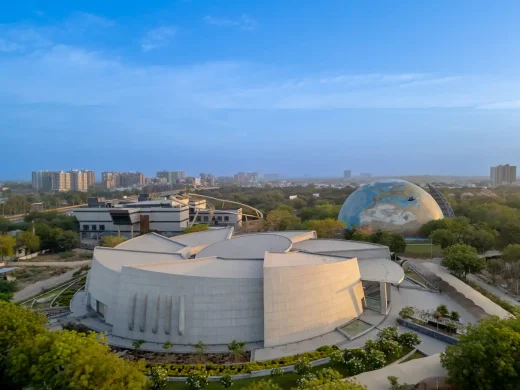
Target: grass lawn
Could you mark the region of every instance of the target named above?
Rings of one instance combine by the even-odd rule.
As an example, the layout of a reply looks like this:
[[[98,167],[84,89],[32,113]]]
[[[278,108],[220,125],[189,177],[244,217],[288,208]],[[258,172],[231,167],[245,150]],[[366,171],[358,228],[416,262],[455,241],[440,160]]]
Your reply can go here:
[[[419,351],[416,351],[416,352],[402,362],[400,363],[404,363],[409,361],[426,357],[428,355],[426,355]]]
[[[247,386],[250,384],[263,380],[267,380],[271,379],[274,383],[278,384],[282,389],[288,389],[295,388],[298,377],[295,373],[287,373],[281,376],[272,378],[269,376],[246,379],[234,381],[232,389],[239,389]],[[348,373],[344,365],[335,366],[329,363],[324,365],[313,367],[312,371],[315,372],[325,368],[332,368],[340,373],[345,377],[349,374]],[[170,390],[187,390],[190,388],[183,382],[169,382],[167,388]],[[223,389],[223,387],[218,380],[215,382],[209,382],[208,386],[204,388],[210,390],[215,389]],[[387,363],[389,364],[410,353],[412,349],[404,347],[401,355]]]
[[[426,245],[422,244],[407,244],[405,252],[399,255],[404,257],[431,258],[432,246],[427,244]],[[441,247],[437,245],[433,245],[433,257],[441,257],[443,253]]]

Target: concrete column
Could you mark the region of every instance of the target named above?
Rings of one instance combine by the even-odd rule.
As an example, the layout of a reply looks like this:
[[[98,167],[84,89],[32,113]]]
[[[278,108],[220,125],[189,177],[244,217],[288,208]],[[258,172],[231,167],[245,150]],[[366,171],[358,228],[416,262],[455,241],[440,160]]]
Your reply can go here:
[[[380,282],[380,296],[381,310],[381,314],[385,315],[387,314],[388,306],[387,292],[386,283],[382,282]]]

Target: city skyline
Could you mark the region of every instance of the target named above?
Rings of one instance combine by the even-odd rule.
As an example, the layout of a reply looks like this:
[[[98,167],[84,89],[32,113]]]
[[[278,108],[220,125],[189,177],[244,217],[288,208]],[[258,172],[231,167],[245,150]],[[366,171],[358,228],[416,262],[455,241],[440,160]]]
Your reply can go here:
[[[187,166],[192,174],[209,170],[219,175],[236,173],[237,161],[244,172],[277,172],[282,176],[336,176],[346,164],[354,171],[388,176],[425,174],[487,176],[490,166],[515,161],[520,144],[520,56],[515,46],[519,31],[520,3],[506,0],[490,9],[488,1],[472,1],[399,4],[333,1],[302,8],[290,2],[265,1],[260,5],[233,2],[181,1],[138,3],[93,1],[80,7],[62,0],[42,5],[7,3],[0,17],[0,122],[4,148],[0,160],[2,179],[25,179],[26,173],[38,168],[87,165],[97,173],[109,168],[116,171],[141,170],[147,174],[172,166]]]

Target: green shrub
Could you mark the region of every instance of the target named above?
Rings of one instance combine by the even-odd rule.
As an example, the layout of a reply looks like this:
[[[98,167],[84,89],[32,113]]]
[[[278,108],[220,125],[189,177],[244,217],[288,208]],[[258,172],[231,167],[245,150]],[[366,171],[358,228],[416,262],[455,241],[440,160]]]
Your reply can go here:
[[[449,311],[446,305],[444,304],[442,304],[437,307],[436,312],[437,312],[443,317],[447,317],[449,315]]]
[[[310,373],[312,369],[312,366],[310,362],[307,358],[301,357],[303,358],[298,359],[294,366],[294,371],[296,374],[300,376],[304,376]]]
[[[420,337],[419,337],[417,333],[413,332],[408,332],[401,334],[399,337],[399,342],[402,346],[410,348],[414,348],[421,343]]]
[[[381,330],[378,334],[378,338],[381,339],[386,339],[396,341],[398,341],[399,336],[398,331],[398,327],[396,326],[390,326],[392,327],[387,327]]]
[[[168,382],[168,375],[167,370],[161,367],[152,367],[150,376],[149,381],[150,379],[150,388],[153,390],[164,390],[167,388]]]
[[[411,306],[407,306],[400,310],[399,315],[402,319],[408,319],[413,317],[415,313],[415,308]]]
[[[209,376],[207,372],[203,371],[193,371],[188,377],[186,383],[191,389],[202,389],[207,386]]]
[[[284,370],[282,368],[276,367],[271,369],[270,374],[272,377],[276,377],[281,376],[284,374]]]
[[[230,375],[226,375],[220,378],[220,382],[224,388],[230,388],[233,384],[233,383],[232,379]]]
[[[454,321],[459,321],[460,319],[460,314],[456,311],[452,311],[450,315],[450,319]]]
[[[79,257],[82,259],[92,259],[92,253],[88,252],[84,252],[82,253],[81,253]]]

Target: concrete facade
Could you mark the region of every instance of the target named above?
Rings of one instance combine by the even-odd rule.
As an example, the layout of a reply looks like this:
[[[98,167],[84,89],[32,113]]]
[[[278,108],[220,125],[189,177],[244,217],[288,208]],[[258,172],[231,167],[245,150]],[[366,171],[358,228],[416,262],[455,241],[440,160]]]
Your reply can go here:
[[[155,343],[194,344],[201,340],[208,345],[227,344],[234,340],[256,343],[262,342],[268,347],[301,341],[328,333],[363,314],[364,293],[360,268],[356,257],[344,257],[296,251],[291,237],[300,244],[303,239],[315,237],[315,232],[301,232],[297,234],[258,234],[242,235],[232,238],[232,227],[168,238],[155,233],[134,238],[114,248],[95,248],[92,263],[86,286],[87,302],[112,328],[112,335],[130,339],[141,339]],[[388,273],[365,272],[371,278],[386,284]],[[375,264],[385,266],[386,259],[380,259]]]
[[[355,258],[332,261],[328,259],[321,263],[302,266],[298,266],[297,262],[286,266],[265,266],[264,273],[264,303],[265,307],[264,320],[265,333],[264,346],[268,347],[301,341],[327,333],[357,317],[363,313],[363,302],[364,294],[357,261]],[[269,253],[270,261],[275,263],[280,254]]]

